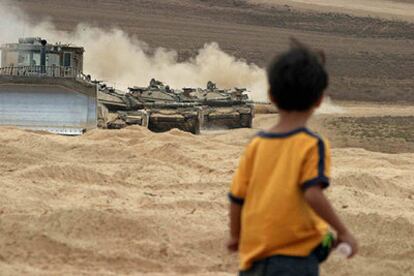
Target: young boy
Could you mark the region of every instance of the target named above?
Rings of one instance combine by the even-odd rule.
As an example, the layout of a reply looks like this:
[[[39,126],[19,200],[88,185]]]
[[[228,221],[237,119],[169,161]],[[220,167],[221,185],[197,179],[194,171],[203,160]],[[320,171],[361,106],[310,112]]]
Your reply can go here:
[[[280,276],[289,275],[308,276],[319,275],[319,261],[317,250],[328,233],[328,223],[336,232],[336,243],[347,242],[352,248],[351,257],[358,252],[357,242],[335,213],[330,203],[322,191],[329,186],[330,166],[330,149],[327,142],[305,127],[315,109],[320,106],[328,81],[328,76],[324,66],[324,53],[317,53],[299,44],[277,58],[268,68],[268,79],[270,86],[269,94],[272,101],[278,108],[280,116],[279,122],[267,131],[262,131],[250,142],[241,158],[239,168],[235,174],[229,195],[231,201],[230,218],[231,237],[228,246],[229,250],[240,252],[240,275],[275,275]]]

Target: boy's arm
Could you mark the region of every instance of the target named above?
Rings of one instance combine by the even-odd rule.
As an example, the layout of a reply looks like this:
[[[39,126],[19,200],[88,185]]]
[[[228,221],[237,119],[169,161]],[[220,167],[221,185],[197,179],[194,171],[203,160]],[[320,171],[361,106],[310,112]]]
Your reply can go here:
[[[232,202],[230,204],[230,239],[227,245],[228,249],[231,251],[238,251],[239,240],[241,228],[241,217],[242,205]]]
[[[248,185],[250,177],[251,165],[249,161],[249,145],[240,160],[238,169],[236,170],[228,196],[230,201],[230,239],[227,246],[230,251],[238,251],[239,244],[239,240],[241,229],[241,214],[245,197],[247,193]]]
[[[322,189],[321,185],[314,185],[304,190],[304,197],[307,202],[318,215],[328,223],[336,230],[338,242],[346,242],[351,246],[352,250],[350,257],[354,256],[358,251],[358,245],[356,240],[348,230],[336,214],[333,208],[328,200],[325,196]]]

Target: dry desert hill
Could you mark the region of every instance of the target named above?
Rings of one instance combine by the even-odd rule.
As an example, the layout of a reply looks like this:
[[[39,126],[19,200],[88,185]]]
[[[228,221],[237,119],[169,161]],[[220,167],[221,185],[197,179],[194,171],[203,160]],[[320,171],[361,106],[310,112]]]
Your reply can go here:
[[[205,43],[216,42],[227,53],[264,68],[270,57],[288,47],[288,37],[294,36],[312,45],[326,50],[331,78],[330,94],[334,102],[313,118],[310,126],[331,140],[333,148],[333,180],[327,195],[361,242],[361,253],[349,262],[334,256],[322,266],[322,275],[344,276],[349,275],[414,275],[414,45],[413,0],[388,1],[384,0],[315,1],[167,0],[162,1],[146,0],[17,0],[1,2],[5,10],[16,6],[24,12],[18,15],[34,25],[46,20],[61,30],[70,32],[80,23],[87,23],[105,30],[117,27],[147,43],[149,48],[163,47],[177,50],[179,62],[192,58]],[[238,258],[225,250],[227,235],[227,193],[230,181],[244,147],[259,129],[270,127],[278,118],[275,114],[258,114],[252,129],[206,131],[197,136],[176,130],[158,134],[139,127],[131,127],[118,131],[94,130],[79,137],[67,137],[6,127],[0,129],[0,275],[236,275]],[[0,30],[8,29],[4,22]]]

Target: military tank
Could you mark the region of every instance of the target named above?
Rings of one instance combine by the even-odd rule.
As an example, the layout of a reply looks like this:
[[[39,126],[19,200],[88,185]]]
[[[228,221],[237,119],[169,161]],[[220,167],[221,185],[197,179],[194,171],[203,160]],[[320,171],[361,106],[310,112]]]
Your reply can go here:
[[[172,100],[160,100],[155,94],[161,96],[160,90],[154,89],[154,84],[152,87],[154,93],[152,100],[141,98],[139,91],[148,89],[138,87],[130,89],[130,92],[126,93],[122,91],[114,89],[105,85],[100,85],[98,96],[99,107],[101,105],[104,114],[107,109],[108,116],[106,116],[107,120],[102,120],[104,125],[109,128],[121,128],[131,124],[137,123],[147,127],[152,131],[157,132],[163,132],[175,128],[195,134],[199,134],[203,119],[201,107],[193,103],[182,103]],[[169,89],[167,86],[165,89]]]
[[[183,88],[182,94],[181,98],[190,99],[197,102],[203,106],[204,120],[204,128],[226,128],[230,129],[237,128],[251,128],[254,116],[254,106],[252,101],[250,101],[245,88],[237,88],[225,90],[218,89],[215,83],[208,81],[206,89],[196,88]]]
[[[149,119],[149,115],[147,111],[143,109],[141,104],[121,91],[108,86],[101,82],[93,81],[98,84],[98,127],[110,129],[120,129],[132,125],[140,125],[148,128]]]
[[[236,128],[251,128],[253,123],[254,113],[254,107],[247,94],[247,90],[243,88],[237,88],[225,90],[218,89],[215,83],[208,81],[206,89],[198,88],[184,88],[181,90],[173,90],[167,85],[152,78],[148,87],[137,87],[129,88],[130,93],[142,102],[149,103],[161,102],[166,103],[171,102],[185,104],[191,104],[202,109],[203,124],[202,128],[206,129],[223,128],[229,129]]]
[[[196,106],[202,110],[203,123],[202,128],[206,129],[217,128],[225,128],[229,129],[236,128],[251,128],[254,115],[254,110],[253,103],[249,100],[246,89],[242,89],[236,88],[228,90],[219,90],[214,83],[209,81],[206,89],[198,88],[184,88],[181,90],[173,90],[167,85],[152,78],[148,87],[137,87],[129,88],[131,95],[143,102],[148,103],[177,103]]]

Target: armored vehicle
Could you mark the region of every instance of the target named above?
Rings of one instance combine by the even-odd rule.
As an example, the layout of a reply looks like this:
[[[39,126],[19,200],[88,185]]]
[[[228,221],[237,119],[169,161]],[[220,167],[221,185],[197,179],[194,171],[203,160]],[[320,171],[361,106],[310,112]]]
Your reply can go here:
[[[183,88],[181,99],[190,99],[197,102],[203,106],[204,120],[204,128],[251,128],[254,116],[254,107],[253,102],[249,101],[246,89],[242,89],[236,88],[228,90],[219,90],[213,82],[209,81],[207,84],[207,89],[195,88]]]
[[[158,90],[154,90],[153,100],[143,98],[137,95],[142,89],[138,87],[130,89],[129,93],[124,92],[110,88],[104,85],[101,85],[98,93],[99,105],[102,106],[102,110],[107,110],[110,120],[107,120],[106,127],[111,128],[119,128],[128,125],[132,118],[141,118],[141,125],[147,126],[151,131],[158,132],[163,132],[175,128],[190,132],[194,134],[199,134],[203,119],[201,107],[192,103],[183,103],[173,100],[159,100],[156,95],[160,96],[164,95]],[[164,96],[169,99],[167,92]],[[114,116],[115,113],[119,115]],[[165,89],[169,89],[167,86]]]
[[[193,105],[198,105],[189,99],[187,100],[181,98],[179,93],[176,93],[176,91],[171,89],[168,85],[164,85],[164,83],[155,79],[151,79],[148,87],[142,87],[134,86],[129,88],[129,92],[134,98],[138,99],[142,102],[147,103],[173,103],[186,102],[193,103]]]
[[[195,134],[200,134],[201,127],[203,123],[202,108],[191,104],[179,103],[145,103],[144,105],[146,109],[149,113],[149,124],[148,128],[155,132],[163,132],[175,128]]]
[[[14,126],[38,130],[44,130],[56,133],[72,135],[78,135],[89,129],[95,128],[97,124],[97,90],[96,85],[88,81],[82,73],[83,67],[83,58],[84,48],[76,47],[65,44],[48,44],[46,40],[39,38],[22,38],[16,43],[5,44],[0,47],[1,53],[0,84],[0,125]]]
[[[93,81],[98,84],[98,126],[102,128],[115,129],[123,128],[129,125],[140,125],[148,128],[149,119],[149,115],[147,111],[143,109],[141,104],[133,98],[126,95],[122,91],[109,87],[105,84],[100,82]]]
[[[177,103],[197,106],[202,109],[203,124],[201,128],[248,128],[252,127],[252,122],[254,115],[253,103],[249,100],[246,89],[219,90],[213,82],[208,82],[207,89],[195,88],[183,88],[183,90],[173,90],[159,81],[152,79],[148,87],[137,87],[129,88],[130,94],[141,101],[147,103]]]

